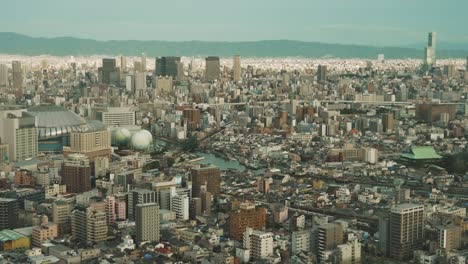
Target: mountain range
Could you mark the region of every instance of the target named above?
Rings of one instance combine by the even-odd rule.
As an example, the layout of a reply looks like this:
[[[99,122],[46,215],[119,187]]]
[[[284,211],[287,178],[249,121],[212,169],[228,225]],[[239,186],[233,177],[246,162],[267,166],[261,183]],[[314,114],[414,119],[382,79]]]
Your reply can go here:
[[[78,56],[83,55],[121,55],[134,56],[146,52],[148,57],[163,56],[203,56],[214,55],[222,57],[230,57],[236,53],[244,57],[296,57],[319,58],[352,58],[375,59],[378,54],[385,54],[386,59],[409,58],[423,58],[424,53],[423,48],[407,47],[383,47],[360,45],[349,45],[287,40],[274,40],[231,42],[199,41],[159,41],[121,40],[101,41],[69,37],[60,37],[52,38],[34,37],[8,32],[0,32],[0,54],[31,55]],[[448,48],[444,50],[437,49],[437,58],[466,58],[468,54],[468,49],[454,49]]]

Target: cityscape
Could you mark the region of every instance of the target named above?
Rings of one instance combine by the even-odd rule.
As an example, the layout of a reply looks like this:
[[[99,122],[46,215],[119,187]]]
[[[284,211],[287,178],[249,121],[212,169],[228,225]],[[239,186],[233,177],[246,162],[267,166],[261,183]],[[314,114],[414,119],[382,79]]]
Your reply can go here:
[[[97,40],[51,36],[47,38],[11,33],[17,29],[0,27],[0,197],[0,263],[74,263],[119,264],[123,263],[226,264],[258,263],[325,264],[405,263],[426,264],[468,264],[468,47],[450,48],[447,43],[456,38],[445,30],[433,31],[428,24],[417,47],[382,46],[370,44],[314,44],[308,39],[277,42],[253,38],[241,43],[219,36],[219,42],[201,41],[190,48],[190,39],[172,42],[130,41],[122,31],[120,40],[113,40],[111,35]],[[162,45],[160,50],[151,48],[152,44]],[[188,32],[194,30],[187,21]]]

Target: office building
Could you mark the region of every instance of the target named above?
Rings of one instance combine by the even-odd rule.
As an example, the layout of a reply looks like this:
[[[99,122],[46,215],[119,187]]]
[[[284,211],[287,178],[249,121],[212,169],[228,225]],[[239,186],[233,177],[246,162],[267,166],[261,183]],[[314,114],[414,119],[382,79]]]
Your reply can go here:
[[[382,117],[383,131],[386,133],[392,133],[394,128],[394,118],[392,113],[384,113]]]
[[[86,156],[90,160],[93,174],[94,176],[95,162],[96,158],[101,157],[109,159],[111,158],[112,149],[111,146],[111,132],[107,129],[101,129],[96,131],[84,132],[72,132],[70,135],[70,147],[63,148],[65,157],[74,153],[80,153]]]
[[[155,94],[156,96],[163,95],[168,95],[172,93],[173,89],[173,78],[170,76],[157,76],[159,77],[155,77]]]
[[[323,65],[319,65],[318,67],[317,76],[317,81],[322,82],[326,81],[327,79],[327,66]]]
[[[337,248],[337,259],[336,263],[339,264],[360,264],[361,262],[361,243],[356,240],[353,240],[346,243],[347,244],[338,245]]]
[[[256,208],[254,204],[246,203],[240,205],[239,210],[232,212],[229,219],[229,233],[231,238],[235,240],[241,240],[244,233],[249,227],[256,230],[262,230],[265,228],[266,218],[266,209],[261,207]]]
[[[191,170],[192,186],[192,197],[201,197],[202,186],[206,186],[206,191],[210,193],[216,197],[219,195],[220,191],[221,176],[221,172],[219,168],[212,166],[208,166],[210,167],[206,167],[196,168]]]
[[[180,57],[161,57],[156,59],[155,76],[170,76],[174,78],[176,78],[178,74],[178,63],[180,63]]]
[[[176,214],[177,219],[182,220],[188,220],[189,218],[189,197],[185,195],[176,195],[172,197],[171,202],[171,211],[175,212]]]
[[[416,118],[420,120],[424,121],[428,123],[436,122],[441,120],[442,114],[447,113],[449,121],[455,120],[456,114],[456,109],[455,105],[451,104],[446,104],[440,103],[442,104],[432,103],[417,103],[416,106]]]
[[[17,61],[13,61],[12,64],[12,71],[13,83],[13,87],[15,90],[15,94],[17,97],[17,99],[21,98],[23,94],[23,72],[21,62]]]
[[[181,82],[185,80],[184,64],[181,62],[177,62],[177,72],[176,81]]]
[[[190,207],[189,211],[190,219],[196,219],[196,217],[201,215],[202,213],[202,202],[201,198],[191,198],[190,201]]]
[[[438,233],[438,244],[439,248],[448,253],[453,250],[456,250],[460,248],[462,244],[462,229],[460,226],[453,224],[446,224],[448,225],[443,225],[436,228]]]
[[[403,261],[412,259],[414,251],[422,248],[424,240],[423,241],[424,218],[424,206],[422,205],[404,203],[406,204],[401,204],[391,209],[390,217],[389,240],[389,254],[392,259]]]
[[[127,58],[124,56],[120,56],[120,69],[123,73],[124,72],[127,70]]]
[[[110,127],[114,127],[131,126],[135,125],[135,111],[129,107],[109,107],[104,110],[97,111],[97,119],[103,122],[106,126]]]
[[[85,155],[81,154],[70,154],[65,160],[62,166],[62,184],[66,185],[67,192],[72,193],[82,193],[91,190],[91,172],[90,161]]]
[[[75,210],[72,214],[72,239],[85,243],[93,243],[93,244],[107,240],[107,235],[108,229],[106,221],[106,213],[104,209],[99,206],[95,206],[91,204],[89,207],[77,206]]]
[[[449,79],[454,78],[458,76],[458,72],[456,68],[456,65],[452,64],[449,64],[444,66],[444,75],[446,75]]]
[[[128,197],[127,207],[128,219],[133,220],[135,220],[136,205],[139,204],[153,203],[157,203],[157,197],[155,192],[150,190],[142,189],[134,189],[129,192]]]
[[[146,73],[147,69],[147,60],[146,55],[147,54],[143,53],[141,55],[141,72]]]
[[[101,77],[101,83],[106,84],[116,84],[120,82],[119,70],[116,66],[116,60],[113,58],[106,58],[102,59],[102,67],[99,68],[99,72]]]
[[[254,259],[259,260],[264,259],[273,255],[273,234],[269,232],[266,232],[255,230],[252,228],[247,228],[244,233],[243,240],[243,247],[248,250],[250,250],[250,256]]]
[[[160,219],[159,208],[157,203],[141,203],[136,205],[136,243],[159,241],[160,239]]]
[[[343,243],[344,235],[343,228],[341,224],[333,223],[326,223],[318,226],[318,232],[315,243],[316,247],[317,258],[318,262],[327,261],[326,256],[327,251],[336,249],[337,246]]]
[[[140,97],[145,97],[147,96],[146,92],[147,86],[146,77],[146,73],[144,72],[136,72],[134,76],[134,81],[135,79],[134,86],[135,84],[135,89],[134,94],[135,92],[135,97],[139,98]]]
[[[436,32],[430,32],[428,35],[428,44],[425,49],[425,64],[428,66],[432,66],[436,64]]]
[[[36,247],[41,247],[42,243],[47,240],[51,240],[57,237],[58,237],[58,225],[54,223],[50,223],[47,216],[43,215],[41,218],[41,221],[40,225],[33,227],[32,232],[32,245]]]
[[[236,83],[237,82],[241,80],[241,60],[239,55],[235,55],[233,58],[233,79]]]
[[[8,66],[4,64],[0,64],[0,87],[5,87],[9,86],[8,73]]]
[[[16,199],[4,198],[0,198],[0,230],[9,229],[13,229],[17,227],[19,209],[18,205],[18,201]]]
[[[72,210],[72,205],[62,200],[57,200],[52,203],[52,222],[58,225],[58,228],[60,235],[68,234],[71,231],[70,226],[70,217]]]
[[[0,136],[2,143],[5,143],[9,145],[9,160],[14,161],[23,161],[27,159],[31,159],[36,157],[38,153],[38,142],[37,121],[36,117],[28,113],[24,112],[17,115],[12,113],[7,113],[4,117],[0,116]]]
[[[205,79],[208,81],[212,81],[216,80],[220,78],[220,61],[219,57],[218,57],[211,56],[206,58],[205,71]]]

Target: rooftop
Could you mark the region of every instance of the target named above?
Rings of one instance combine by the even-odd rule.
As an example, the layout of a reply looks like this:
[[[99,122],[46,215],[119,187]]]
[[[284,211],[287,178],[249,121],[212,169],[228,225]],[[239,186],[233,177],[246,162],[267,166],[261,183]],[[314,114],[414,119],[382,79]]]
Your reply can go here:
[[[412,146],[411,148],[411,152],[409,153],[403,153],[402,156],[404,158],[416,160],[434,159],[438,159],[443,158],[439,155],[438,155],[432,146]]]

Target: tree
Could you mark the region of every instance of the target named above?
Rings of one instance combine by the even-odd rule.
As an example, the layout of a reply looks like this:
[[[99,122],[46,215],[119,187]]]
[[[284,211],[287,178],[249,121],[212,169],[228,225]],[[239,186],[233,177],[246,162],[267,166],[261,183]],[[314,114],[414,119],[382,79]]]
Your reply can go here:
[[[191,136],[183,142],[182,147],[184,151],[188,151],[191,152],[198,148],[199,144],[198,139],[194,136],[193,135]]]

